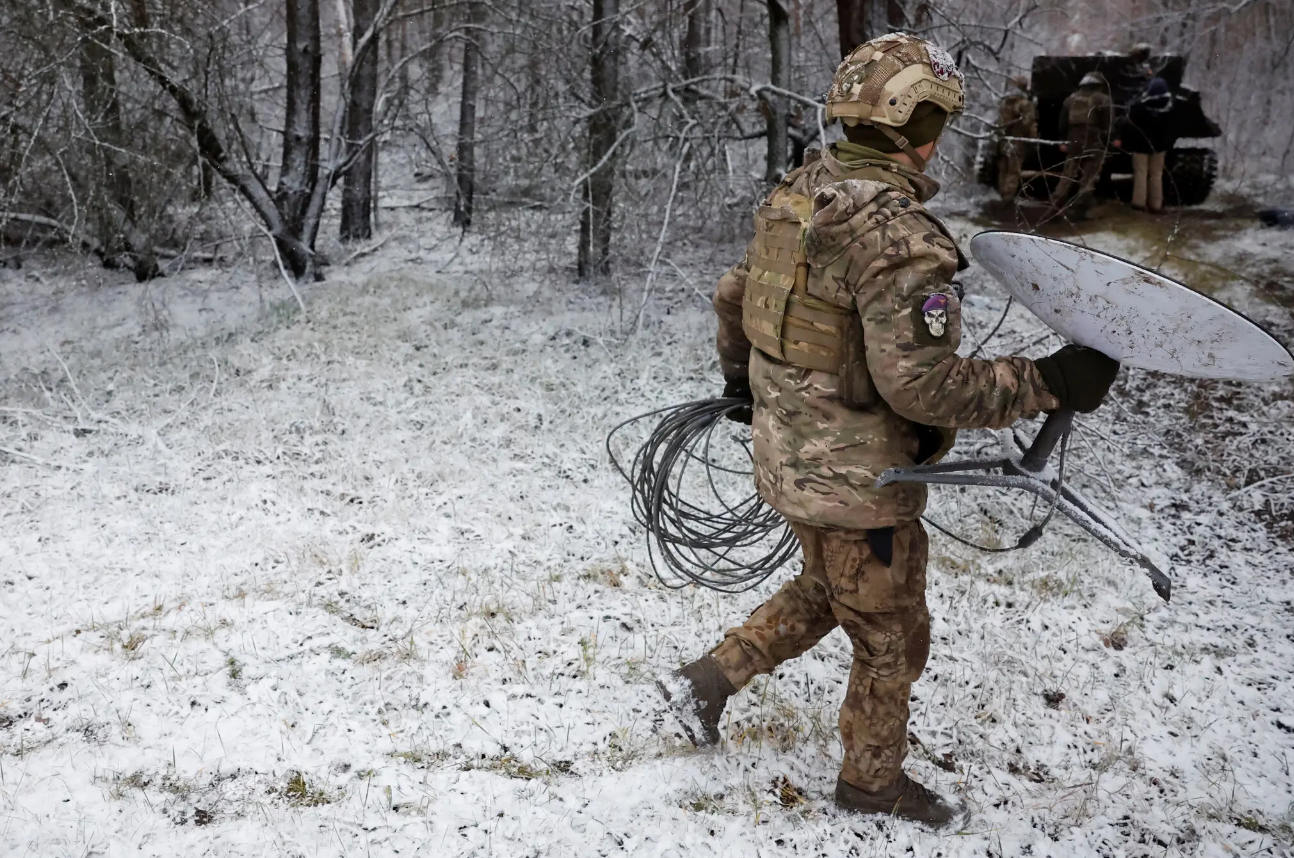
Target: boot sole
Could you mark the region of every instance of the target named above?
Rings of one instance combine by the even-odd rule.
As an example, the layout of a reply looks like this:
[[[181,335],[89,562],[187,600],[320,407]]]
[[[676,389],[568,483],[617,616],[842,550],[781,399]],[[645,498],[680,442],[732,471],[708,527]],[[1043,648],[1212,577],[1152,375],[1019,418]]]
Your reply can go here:
[[[843,804],[838,801],[833,801],[838,809],[853,816],[876,816],[920,826],[933,832],[959,832],[965,829],[972,816],[969,806],[962,804],[958,812],[946,822],[938,823],[911,818],[885,810],[865,810]]]

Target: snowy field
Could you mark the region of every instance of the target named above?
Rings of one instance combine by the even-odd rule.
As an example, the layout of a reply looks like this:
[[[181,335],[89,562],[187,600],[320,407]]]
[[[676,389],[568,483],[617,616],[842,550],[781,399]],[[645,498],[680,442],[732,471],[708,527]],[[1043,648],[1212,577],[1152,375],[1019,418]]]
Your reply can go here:
[[[604,435],[625,416],[719,391],[707,294],[719,266],[695,266],[693,285],[663,279],[638,334],[619,337],[616,304],[552,277],[511,288],[475,268],[472,253],[395,243],[305,290],[305,315],[269,269],[227,271],[198,271],[146,287],[107,277],[98,288],[60,272],[0,271],[0,856],[893,856],[1290,856],[1294,828],[1294,584],[1288,482],[1294,414],[1290,390],[1205,386],[1125,371],[1116,404],[1084,422],[1073,449],[1085,489],[1173,563],[1175,599],[1164,606],[1141,575],[1064,523],[1025,553],[981,555],[934,534],[929,596],[936,635],[928,671],[914,688],[910,772],[928,784],[963,796],[975,812],[967,830],[947,835],[838,813],[829,802],[841,755],[834,724],[850,653],[841,633],[734,698],[719,749],[698,754],[664,713],[652,678],[702,653],[795,569],[740,597],[665,588],[653,579],[624,485],[605,459]],[[1226,297],[1290,335],[1289,311],[1260,302],[1262,288],[1290,288],[1294,236],[1251,229],[1228,236],[1204,266],[1272,265]],[[977,539],[1010,539],[1026,527],[1019,501],[938,491],[931,516]],[[1056,345],[1028,315],[1013,312],[988,351],[1042,354]],[[974,271],[967,274],[968,326],[982,333],[994,324],[1005,296]],[[1139,259],[1159,252],[1106,232],[1091,243]],[[1198,231],[1169,236],[1183,257]],[[967,432],[960,453],[971,454],[986,436]],[[1252,476],[1232,463],[1266,456]]]

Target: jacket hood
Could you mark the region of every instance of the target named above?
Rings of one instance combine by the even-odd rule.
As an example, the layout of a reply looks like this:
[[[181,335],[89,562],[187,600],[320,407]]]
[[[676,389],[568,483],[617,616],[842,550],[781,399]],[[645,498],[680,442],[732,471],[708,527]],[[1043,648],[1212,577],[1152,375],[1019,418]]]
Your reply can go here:
[[[956,246],[956,242],[946,227],[919,204],[938,190],[938,183],[919,172],[887,159],[860,158],[842,162],[829,150],[823,154],[824,166],[835,181],[820,186],[812,197],[812,210],[805,238],[805,250],[809,263],[815,267],[825,267],[840,257],[850,245],[883,222],[902,215],[918,211]],[[970,265],[957,247],[958,270],[963,270]],[[910,203],[915,197],[917,205]]]
[[[814,195],[812,202],[813,211],[805,239],[805,250],[809,263],[815,267],[824,267],[839,258],[849,246],[870,230],[875,229],[878,223],[909,209],[899,205],[909,201],[905,198],[894,194],[896,187],[893,183],[867,178],[845,178],[821,187]]]

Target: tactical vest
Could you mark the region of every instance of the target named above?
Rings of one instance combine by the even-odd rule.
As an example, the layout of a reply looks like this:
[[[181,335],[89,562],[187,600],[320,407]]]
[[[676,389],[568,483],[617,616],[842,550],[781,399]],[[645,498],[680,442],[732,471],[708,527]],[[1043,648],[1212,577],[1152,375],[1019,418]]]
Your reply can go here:
[[[743,330],[754,347],[780,362],[841,376],[841,398],[855,406],[873,405],[876,393],[866,369],[861,322],[852,304],[842,307],[809,295],[809,279],[815,275],[807,260],[805,240],[812,211],[812,199],[779,188],[769,203],[760,207],[755,218],[755,236],[747,256],[748,276],[743,301]]]
[[[1075,93],[1070,102],[1067,119],[1070,127],[1087,125],[1093,122],[1092,115],[1095,98],[1081,93]]]

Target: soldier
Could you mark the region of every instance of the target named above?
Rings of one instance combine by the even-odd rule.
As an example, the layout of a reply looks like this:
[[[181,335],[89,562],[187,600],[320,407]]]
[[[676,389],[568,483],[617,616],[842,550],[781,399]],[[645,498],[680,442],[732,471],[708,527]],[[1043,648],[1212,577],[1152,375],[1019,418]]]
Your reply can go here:
[[[1142,42],[1133,46],[1127,55],[1127,62],[1117,68],[1112,88],[1112,96],[1118,105],[1128,105],[1140,95],[1149,81],[1154,75],[1150,63],[1153,51],[1152,45]]]
[[[1067,156],[1062,177],[1055,190],[1052,203],[1053,211],[1058,211],[1065,207],[1072,192],[1073,198],[1069,205],[1080,218],[1091,203],[1092,194],[1103,168],[1113,120],[1113,103],[1106,91],[1107,85],[1103,74],[1094,71],[1086,74],[1080,81],[1079,89],[1064,100],[1060,116],[1060,133],[1069,141],[1060,148]]]
[[[925,788],[904,774],[910,686],[924,669],[931,643],[925,595],[927,536],[919,521],[927,493],[920,483],[874,487],[884,469],[937,460],[953,445],[956,428],[1007,426],[1023,416],[1063,407],[1090,412],[1103,400],[1119,365],[1096,351],[1070,346],[1036,362],[1020,357],[974,360],[959,358],[961,304],[950,280],[967,264],[944,225],[922,206],[939,188],[924,172],[950,115],[963,109],[962,82],[951,56],[930,42],[893,33],[860,45],[839,66],[827,99],[827,119],[842,118],[846,140],[833,144],[814,161],[791,172],[760,206],[746,257],[719,280],[714,298],[725,393],[752,402],[756,486],[762,498],[789,520],[803,548],[804,569],[710,652],[662,680],[661,688],[689,738],[699,746],[715,744],[726,700],[754,677],[806,652],[839,624],[855,647],[852,671],[838,722],[845,755],[834,798],[846,810],[890,815],[935,826],[956,823],[965,813],[958,803]]]
[[[1129,106],[1127,119],[1122,130],[1123,149],[1131,155],[1134,179],[1131,204],[1134,209],[1158,214],[1163,209],[1163,173],[1166,161],[1166,153],[1173,148],[1176,138],[1170,119],[1174,103],[1174,98],[1166,81],[1159,77],[1152,77],[1145,89]]]
[[[1036,138],[1038,133],[1036,108],[1029,92],[1029,79],[1021,74],[1010,79],[1010,83],[1014,90],[1004,95],[999,104],[998,131],[1003,137]],[[1019,140],[1001,139],[999,148],[997,177],[999,194],[1006,200],[1014,200],[1019,191],[1024,160],[1032,149],[1033,145]]]

